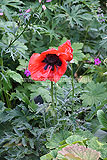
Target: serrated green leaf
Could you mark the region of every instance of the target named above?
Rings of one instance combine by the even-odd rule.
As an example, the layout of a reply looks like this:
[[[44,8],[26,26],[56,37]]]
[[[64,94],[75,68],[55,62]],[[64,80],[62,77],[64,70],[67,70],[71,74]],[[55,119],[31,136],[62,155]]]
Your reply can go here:
[[[66,42],[67,40],[66,36],[65,38],[64,36],[63,38],[59,44],[59,46]]]
[[[52,149],[60,146],[66,142],[64,140],[70,136],[72,134],[70,132],[66,131],[61,131],[58,133],[54,134],[52,138],[48,139],[48,142],[46,144],[47,148],[48,148]],[[61,143],[62,142],[64,143]]]
[[[73,51],[73,55],[74,63],[77,64],[78,64],[79,61],[83,61],[82,60],[85,56],[82,52],[83,43],[73,43],[72,45]]]
[[[28,66],[28,62],[24,59],[19,59],[19,61],[20,65],[16,68],[17,70],[22,71],[23,70],[24,72],[24,68],[25,70]]]
[[[83,104],[87,106],[87,105],[91,105],[90,106],[95,104],[96,105],[100,104],[99,103],[100,101],[100,103],[104,101],[107,96],[107,94],[106,89],[104,85],[106,84],[104,83],[96,83],[96,85],[93,81],[89,83],[88,83],[84,89],[85,93],[84,92],[81,96],[82,101],[83,99]]]
[[[93,138],[93,134],[89,131],[88,130],[84,131],[80,129],[75,132],[76,134],[77,135],[81,136],[81,137],[89,139]]]
[[[78,79],[79,82],[84,83],[88,83],[92,81],[92,75],[85,75],[81,77]]]
[[[75,51],[81,50],[83,47],[83,43],[74,43],[73,42],[72,47],[74,50]]]
[[[97,137],[93,137],[93,138],[89,140],[86,142],[89,148],[91,148],[97,151],[101,152],[101,158],[107,158],[107,144],[105,143],[103,143],[99,142]]]
[[[87,139],[87,138],[82,137],[78,135],[73,135],[71,136],[66,139],[66,143],[68,144],[72,144],[79,143],[80,141],[80,143]]]
[[[40,156],[40,160],[52,160],[53,156],[52,158],[52,155],[49,153],[45,155],[41,157]]]
[[[38,107],[37,103],[36,105],[35,103],[32,99],[31,104],[30,102],[28,106],[31,111],[36,112]]]

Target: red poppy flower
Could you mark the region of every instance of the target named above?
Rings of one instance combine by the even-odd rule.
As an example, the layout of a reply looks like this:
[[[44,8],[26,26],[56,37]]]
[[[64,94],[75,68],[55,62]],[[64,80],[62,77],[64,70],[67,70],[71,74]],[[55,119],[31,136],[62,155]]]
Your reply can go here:
[[[48,80],[53,81],[56,83],[61,77],[65,72],[67,68],[67,62],[65,61],[69,61],[74,57],[72,56],[71,55],[70,47],[70,43],[67,42],[65,43],[59,47],[58,46],[58,50],[57,50],[53,48],[43,52],[41,54],[37,53],[34,53],[31,57],[29,62],[28,69],[29,70],[31,74],[31,78],[34,80],[39,81],[44,81],[48,79]]]

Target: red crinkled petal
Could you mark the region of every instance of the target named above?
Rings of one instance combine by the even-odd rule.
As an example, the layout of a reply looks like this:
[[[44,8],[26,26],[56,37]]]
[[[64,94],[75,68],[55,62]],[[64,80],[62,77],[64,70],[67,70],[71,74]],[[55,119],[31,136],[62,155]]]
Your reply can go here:
[[[44,70],[44,68],[46,64],[41,61],[44,59],[41,54],[35,53],[31,56],[28,67],[28,69],[31,73],[31,77],[33,80],[40,81],[45,81],[47,78],[50,71],[50,70],[48,67],[47,70]]]
[[[50,69],[48,67],[47,70],[44,70],[44,66],[46,65],[42,66],[44,65],[41,66],[41,65],[31,74],[31,78],[36,81],[46,81],[49,74],[50,73]]]
[[[73,50],[71,46],[70,40],[67,40],[67,41],[58,47],[58,49],[59,55],[60,55],[67,61],[71,61],[73,58],[73,53],[72,55]]]
[[[38,64],[36,63],[38,60],[40,56],[40,54],[38,53],[34,53],[30,58],[28,66],[28,70],[31,72],[32,72],[34,65]]]

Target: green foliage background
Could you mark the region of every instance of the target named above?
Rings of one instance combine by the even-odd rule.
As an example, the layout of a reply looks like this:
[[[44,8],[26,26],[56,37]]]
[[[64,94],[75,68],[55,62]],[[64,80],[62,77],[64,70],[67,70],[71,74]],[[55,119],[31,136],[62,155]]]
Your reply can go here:
[[[0,94],[0,160],[37,160],[45,158],[52,159],[57,157],[57,151],[60,150],[68,144],[79,143],[100,152],[101,156],[100,159],[106,160],[107,156],[107,145],[104,143],[107,142],[107,80],[107,37],[106,33],[107,29],[107,23],[106,2],[101,0],[53,0],[49,2],[42,1],[40,4],[38,0],[0,0],[0,12],[4,14],[0,16]],[[51,93],[50,95],[51,86],[50,81],[43,82],[37,81],[32,81],[30,77],[26,77],[24,74],[25,69],[27,69],[30,57],[34,53],[39,53],[53,47],[57,49],[59,45],[63,44],[66,40],[70,40],[73,50],[73,56],[74,62],[69,64],[66,72],[58,82],[54,86],[54,96],[55,110],[53,110],[51,103]],[[40,94],[45,102],[42,104],[35,104],[33,99]],[[94,59],[98,57],[101,61],[101,65],[94,65]],[[43,10],[42,5],[46,5],[46,10]],[[26,9],[30,9],[30,12],[26,13]]]

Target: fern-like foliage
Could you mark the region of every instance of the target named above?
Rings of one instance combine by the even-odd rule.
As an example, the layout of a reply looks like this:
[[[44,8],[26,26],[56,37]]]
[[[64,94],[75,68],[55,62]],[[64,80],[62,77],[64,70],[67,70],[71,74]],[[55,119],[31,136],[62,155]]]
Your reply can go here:
[[[74,5],[70,7],[68,6],[70,5],[66,5],[62,7],[61,6],[62,13],[61,14],[57,14],[59,15],[55,17],[58,18],[60,18],[66,20],[64,21],[68,21],[71,27],[74,27],[75,24],[81,26],[82,26],[83,22],[83,20],[91,20],[92,16],[89,14],[88,14],[86,9],[80,7],[82,6],[78,5]]]
[[[7,18],[8,18],[10,21],[12,17],[11,16],[10,12],[10,8],[20,9],[20,7],[23,3],[24,4],[21,0],[14,0],[16,1],[12,0],[0,0],[0,8],[2,8],[2,10]],[[11,11],[12,11],[12,10],[11,9]]]

